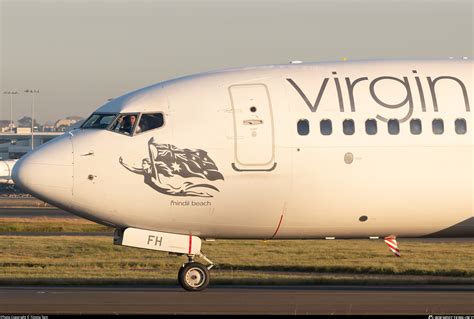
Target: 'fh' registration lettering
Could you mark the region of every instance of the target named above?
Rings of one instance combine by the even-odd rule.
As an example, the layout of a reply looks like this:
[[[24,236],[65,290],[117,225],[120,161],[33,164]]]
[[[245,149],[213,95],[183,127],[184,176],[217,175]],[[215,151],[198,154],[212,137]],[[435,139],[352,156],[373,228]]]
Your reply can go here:
[[[149,235],[147,245],[149,245],[151,244],[155,246],[161,246],[162,244],[162,239],[161,235],[160,237],[152,235]]]

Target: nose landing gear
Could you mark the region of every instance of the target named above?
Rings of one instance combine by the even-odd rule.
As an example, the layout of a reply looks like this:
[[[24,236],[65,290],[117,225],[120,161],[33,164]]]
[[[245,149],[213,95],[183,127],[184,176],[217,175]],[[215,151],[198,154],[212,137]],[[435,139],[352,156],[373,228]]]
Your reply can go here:
[[[182,288],[188,291],[201,291],[207,288],[209,284],[210,278],[210,270],[215,266],[207,257],[202,254],[197,255],[209,263],[208,267],[202,264],[203,263],[195,262],[194,259],[195,255],[188,255],[188,262],[182,265],[178,272],[178,281]]]
[[[172,254],[181,256],[188,255],[188,262],[182,265],[178,273],[178,282],[185,290],[192,291],[199,291],[203,290],[209,285],[210,277],[210,269],[214,267],[214,263],[205,256],[201,250],[201,239],[196,236],[161,232],[128,227],[124,229],[117,229],[114,234],[114,244],[118,245],[148,249],[168,252]],[[206,265],[193,261],[196,256],[208,263],[207,267]]]

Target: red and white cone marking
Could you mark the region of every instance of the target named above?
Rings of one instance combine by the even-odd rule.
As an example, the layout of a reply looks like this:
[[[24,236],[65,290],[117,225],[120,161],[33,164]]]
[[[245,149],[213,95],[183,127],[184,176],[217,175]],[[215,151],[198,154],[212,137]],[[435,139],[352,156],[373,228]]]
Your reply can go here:
[[[396,236],[392,235],[389,236],[384,238],[384,241],[392,252],[393,253],[398,257],[401,257],[400,252],[400,248],[399,250],[398,244],[396,240]]]

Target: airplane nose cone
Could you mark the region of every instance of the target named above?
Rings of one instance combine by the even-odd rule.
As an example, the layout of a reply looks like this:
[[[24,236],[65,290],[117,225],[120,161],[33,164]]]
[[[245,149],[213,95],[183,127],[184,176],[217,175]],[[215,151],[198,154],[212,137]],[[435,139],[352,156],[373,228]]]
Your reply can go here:
[[[15,184],[25,191],[40,199],[58,207],[66,208],[70,207],[72,198],[73,176],[73,150],[71,137],[68,133],[64,135],[44,144],[22,157],[14,166],[12,172],[12,178]]]

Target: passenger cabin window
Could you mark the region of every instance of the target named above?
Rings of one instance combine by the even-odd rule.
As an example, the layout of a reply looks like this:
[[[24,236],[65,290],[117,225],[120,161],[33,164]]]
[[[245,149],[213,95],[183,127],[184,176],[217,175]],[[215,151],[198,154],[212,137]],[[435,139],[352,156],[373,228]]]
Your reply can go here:
[[[321,120],[320,125],[320,130],[322,135],[331,135],[332,133],[332,124],[331,120],[325,119],[326,120]]]
[[[308,135],[310,130],[309,121],[305,119],[300,119],[297,124],[297,128],[298,134],[304,136]]]
[[[117,119],[112,125],[109,130],[119,133],[127,135],[133,135],[134,129],[137,123],[138,114],[121,114]]]
[[[461,135],[466,134],[467,130],[467,126],[466,121],[465,119],[456,119],[455,122],[455,130],[457,134]]]
[[[388,122],[388,131],[390,135],[398,135],[400,132],[400,128],[399,121],[396,119],[390,119]]]
[[[139,133],[154,129],[161,128],[164,124],[164,118],[162,113],[154,113],[150,114],[142,114],[140,120],[139,124],[135,132],[138,134]]]
[[[343,121],[343,131],[345,135],[353,135],[355,132],[355,126],[354,121],[350,119],[347,119]]]
[[[440,135],[444,133],[444,124],[442,119],[434,119],[432,123],[432,129],[434,134],[436,135]]]
[[[106,129],[110,124],[116,118],[116,114],[92,114],[84,123],[81,127],[83,129]]]
[[[420,135],[422,132],[422,124],[420,119],[412,119],[410,122],[410,130],[413,135]]]
[[[375,135],[377,132],[377,123],[375,119],[368,119],[365,123],[366,133],[369,135]]]

